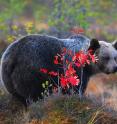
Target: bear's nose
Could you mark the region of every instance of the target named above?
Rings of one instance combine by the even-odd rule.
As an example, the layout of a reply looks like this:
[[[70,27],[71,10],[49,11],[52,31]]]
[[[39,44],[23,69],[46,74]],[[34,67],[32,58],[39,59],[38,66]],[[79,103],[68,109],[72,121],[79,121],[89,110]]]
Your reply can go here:
[[[115,67],[114,68],[114,72],[117,72],[117,66]]]

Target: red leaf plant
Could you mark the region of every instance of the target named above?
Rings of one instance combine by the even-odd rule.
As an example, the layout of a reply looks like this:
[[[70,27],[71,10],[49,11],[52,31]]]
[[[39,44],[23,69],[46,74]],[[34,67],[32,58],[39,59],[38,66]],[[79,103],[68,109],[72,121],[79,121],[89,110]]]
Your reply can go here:
[[[80,34],[85,33],[85,30],[83,28],[79,27],[73,27],[70,31],[75,34]]]
[[[78,85],[80,81],[77,74],[76,75],[76,70],[74,69],[74,65],[78,68],[83,67],[87,64],[90,64],[92,61],[92,63],[96,63],[98,60],[96,56],[94,55],[92,50],[88,50],[87,52],[82,51],[76,52],[74,55],[73,52],[74,51],[68,50],[65,48],[64,47],[61,54],[56,54],[58,55],[54,56],[54,64],[59,65],[57,64],[61,65],[64,71],[64,73],[60,74],[54,71],[49,71],[45,68],[41,68],[40,71],[41,72],[50,75],[48,76],[52,76],[54,77],[58,76],[60,82],[60,86],[63,88],[67,88],[65,87],[69,88],[70,86],[74,86],[73,87]],[[65,56],[68,56],[72,59],[70,60],[65,58]]]
[[[59,74],[57,72],[51,71],[48,73],[50,76],[57,76]]]
[[[43,68],[41,68],[40,71],[41,72],[46,74],[48,71],[47,69]]]

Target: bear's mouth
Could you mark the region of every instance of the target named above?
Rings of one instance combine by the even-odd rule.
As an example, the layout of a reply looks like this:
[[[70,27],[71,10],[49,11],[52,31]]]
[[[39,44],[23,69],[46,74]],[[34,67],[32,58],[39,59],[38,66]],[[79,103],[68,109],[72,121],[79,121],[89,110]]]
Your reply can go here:
[[[111,71],[113,72],[105,71],[107,72],[103,72],[109,75],[110,74],[115,74],[117,71]]]
[[[108,75],[113,73],[115,72],[104,72]]]

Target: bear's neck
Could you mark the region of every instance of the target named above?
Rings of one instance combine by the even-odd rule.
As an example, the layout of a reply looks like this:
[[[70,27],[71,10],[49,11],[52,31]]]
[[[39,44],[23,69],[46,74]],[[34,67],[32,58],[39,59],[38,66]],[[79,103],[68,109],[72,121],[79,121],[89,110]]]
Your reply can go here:
[[[90,64],[92,65],[88,65],[86,68],[86,70],[89,76],[90,77],[96,74],[101,73],[101,71],[97,65],[95,64]]]

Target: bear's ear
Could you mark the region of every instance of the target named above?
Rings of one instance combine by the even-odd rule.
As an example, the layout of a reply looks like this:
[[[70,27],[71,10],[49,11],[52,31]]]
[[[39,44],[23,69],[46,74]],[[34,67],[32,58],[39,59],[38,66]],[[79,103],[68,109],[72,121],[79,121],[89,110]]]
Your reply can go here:
[[[112,44],[115,49],[117,50],[117,40],[115,40]]]
[[[90,49],[91,49],[95,52],[99,47],[100,49],[100,45],[98,40],[96,39],[92,39],[90,42],[89,50]]]

